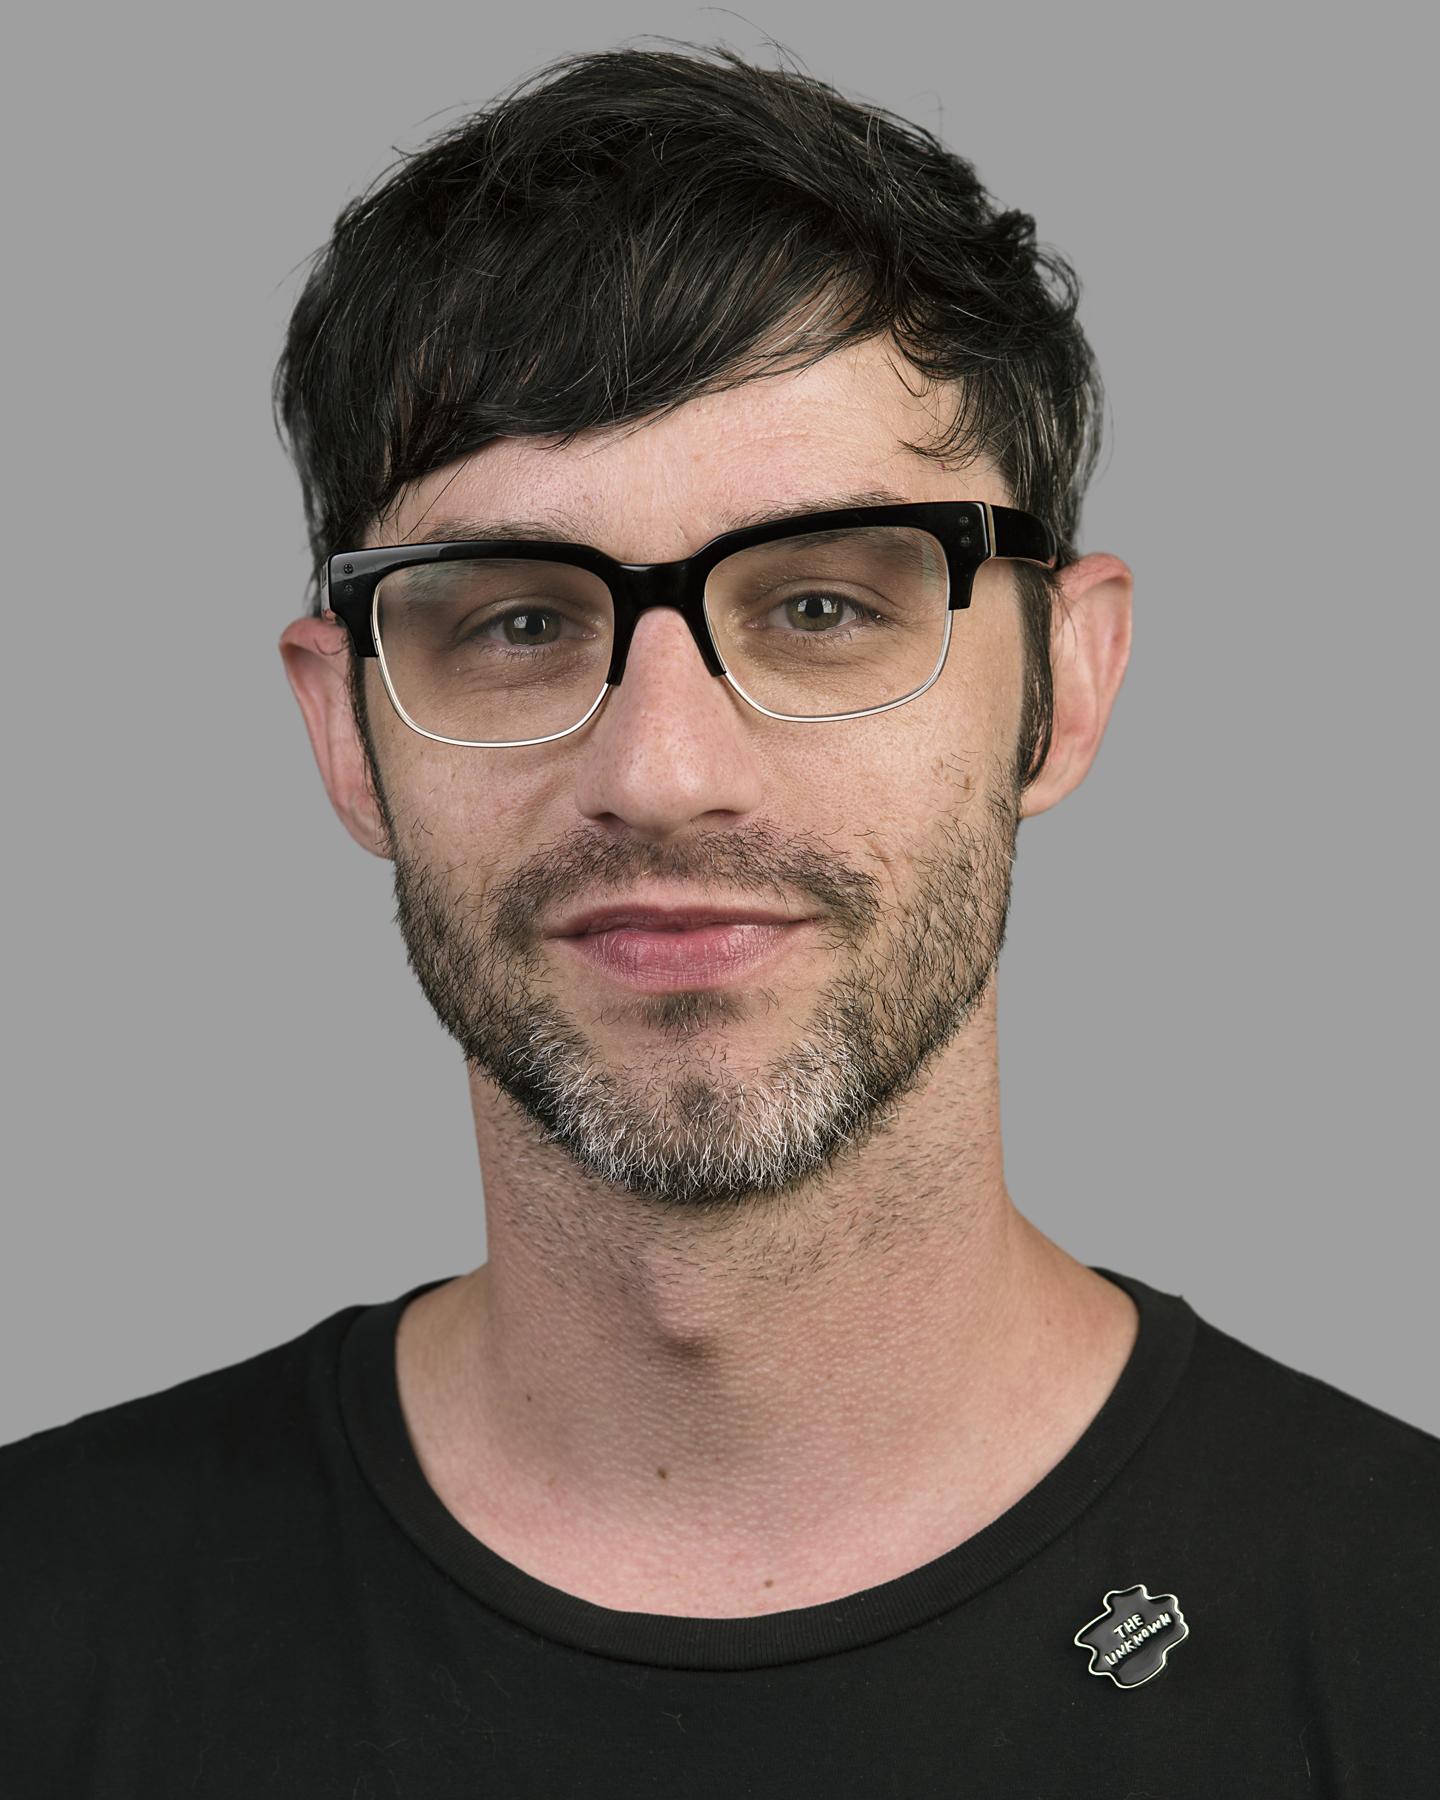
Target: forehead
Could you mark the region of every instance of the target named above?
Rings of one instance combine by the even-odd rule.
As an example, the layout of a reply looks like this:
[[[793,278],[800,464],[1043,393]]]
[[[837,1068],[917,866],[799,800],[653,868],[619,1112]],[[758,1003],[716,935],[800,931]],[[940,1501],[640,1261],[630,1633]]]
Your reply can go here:
[[[891,494],[898,499],[976,498],[1003,504],[1010,496],[983,460],[960,466],[922,456],[908,445],[932,443],[951,420],[954,391],[928,384],[891,343],[875,339],[832,354],[805,371],[749,380],[723,393],[701,396],[660,419],[588,431],[563,448],[542,437],[502,440],[415,483],[367,541],[388,544],[436,534],[436,526],[514,521],[560,538],[589,542],[623,561],[658,561],[685,556],[724,531],[780,511],[852,503],[851,496]]]

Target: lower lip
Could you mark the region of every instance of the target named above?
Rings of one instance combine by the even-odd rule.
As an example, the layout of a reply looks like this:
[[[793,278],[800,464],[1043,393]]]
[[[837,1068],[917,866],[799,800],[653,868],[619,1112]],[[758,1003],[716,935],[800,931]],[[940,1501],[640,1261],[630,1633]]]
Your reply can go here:
[[[753,922],[712,925],[679,931],[649,930],[625,927],[557,939],[606,975],[649,990],[714,988],[758,968],[781,952],[805,928],[806,920],[779,924]]]

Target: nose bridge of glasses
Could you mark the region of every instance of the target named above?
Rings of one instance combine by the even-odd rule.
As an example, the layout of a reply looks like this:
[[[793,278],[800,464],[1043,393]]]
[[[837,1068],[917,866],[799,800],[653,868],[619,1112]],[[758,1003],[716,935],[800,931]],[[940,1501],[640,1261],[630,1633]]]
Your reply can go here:
[[[686,623],[707,672],[714,676],[724,675],[725,667],[714,648],[704,614],[703,583],[689,563],[681,562],[644,565],[619,565],[621,578],[616,595],[615,630],[610,669],[606,677],[609,687],[620,684],[636,627],[646,611],[660,606],[678,611]]]

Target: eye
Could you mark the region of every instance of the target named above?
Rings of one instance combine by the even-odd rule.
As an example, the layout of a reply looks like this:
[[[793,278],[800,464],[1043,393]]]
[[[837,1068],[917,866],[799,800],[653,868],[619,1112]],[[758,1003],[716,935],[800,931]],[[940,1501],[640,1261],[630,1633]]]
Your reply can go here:
[[[510,611],[491,622],[504,628],[515,628],[516,635],[506,641],[530,644],[553,641],[559,630],[559,615],[552,609],[532,607]]]
[[[586,635],[583,624],[551,606],[532,605],[516,607],[466,625],[455,634],[456,643],[490,642],[504,648],[542,648],[561,640],[563,636]],[[575,628],[568,634],[562,632],[565,625]]]
[[[838,626],[848,622],[843,617],[843,609],[849,608],[856,621],[873,620],[879,617],[849,597],[824,590],[811,590],[789,596],[772,607],[764,617],[768,620],[778,614],[795,627],[794,635],[821,636],[830,634]]]

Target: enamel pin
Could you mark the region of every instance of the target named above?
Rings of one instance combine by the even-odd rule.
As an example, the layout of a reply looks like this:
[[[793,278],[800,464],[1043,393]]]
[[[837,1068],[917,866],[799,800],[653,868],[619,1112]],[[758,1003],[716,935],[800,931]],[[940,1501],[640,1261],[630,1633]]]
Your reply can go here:
[[[1118,1687],[1133,1689],[1163,1671],[1168,1653],[1189,1635],[1185,1619],[1173,1593],[1152,1597],[1142,1583],[1123,1590],[1109,1590],[1104,1597],[1105,1611],[1077,1632],[1072,1642],[1091,1653],[1090,1674],[1111,1677]]]

